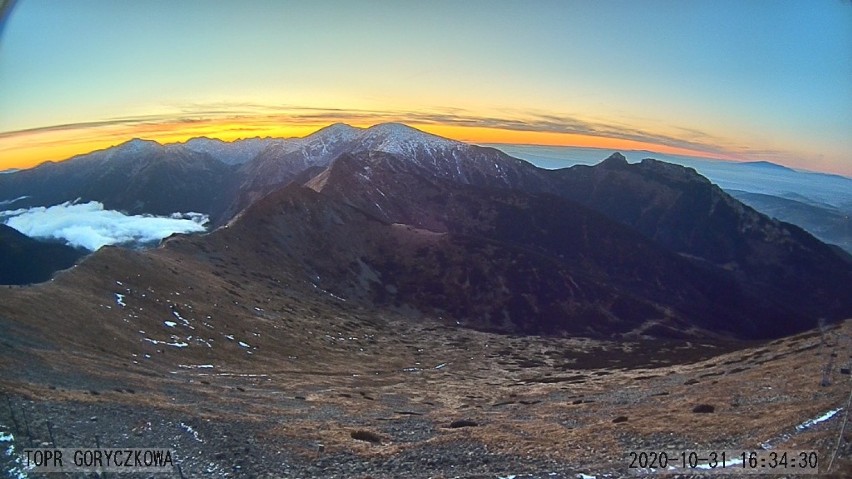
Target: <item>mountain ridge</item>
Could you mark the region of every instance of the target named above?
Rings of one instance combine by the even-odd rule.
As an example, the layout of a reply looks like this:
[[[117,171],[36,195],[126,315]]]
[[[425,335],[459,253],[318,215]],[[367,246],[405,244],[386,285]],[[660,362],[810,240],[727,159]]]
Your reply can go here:
[[[359,283],[361,275],[394,277],[399,304],[429,310],[444,297],[453,315],[478,327],[521,331],[578,332],[566,318],[600,315],[603,334],[657,330],[659,334],[681,334],[695,327],[712,330],[709,311],[719,311],[720,327],[746,336],[784,334],[812,327],[815,316],[836,320],[852,314],[852,304],[843,294],[843,285],[852,282],[852,267],[833,250],[800,229],[765,217],[731,197],[693,169],[649,159],[631,164],[618,152],[596,165],[546,171],[497,150],[444,139],[401,124],[388,124],[362,129],[335,123],[307,137],[268,144],[253,160],[228,166],[205,153],[143,141],[129,142],[118,149],[88,157],[101,179],[110,178],[118,198],[155,192],[165,206],[178,204],[167,192],[186,190],[204,172],[215,187],[194,194],[205,197],[205,206],[218,205],[218,225],[227,225],[227,232],[211,234],[230,236],[242,230],[232,249],[254,233],[243,227],[248,221],[264,232],[266,223],[281,220],[256,218],[266,204],[270,215],[281,214],[272,204],[284,197],[323,206],[315,214],[352,218],[364,231],[332,221],[320,224],[341,244],[329,244],[323,235],[299,225],[302,245],[286,242],[305,257],[291,257],[282,267],[311,263],[325,254],[314,246],[323,243],[344,266],[319,262],[325,279],[382,305],[389,296]],[[451,271],[478,270],[481,284],[465,299],[438,270],[423,268],[407,241],[420,241],[436,234],[449,236],[423,250],[428,262],[443,264]],[[524,322],[536,317],[544,299],[564,297],[585,298],[572,304],[558,301],[538,326]],[[575,228],[596,230],[597,246],[576,235],[577,251],[565,249],[557,239],[578,234]],[[251,243],[262,252],[281,241],[273,236],[287,235],[283,226]],[[500,291],[499,281],[525,291],[518,299],[489,297],[491,290]],[[568,286],[574,277],[585,277],[584,297]],[[630,307],[616,306],[619,294],[642,313],[634,317]],[[289,214],[295,225],[311,222],[296,211]],[[254,264],[277,264],[274,256],[254,258]],[[517,279],[511,273],[513,260],[523,272]],[[420,276],[430,278],[428,287],[418,283]],[[307,269],[303,271],[308,278],[318,272]],[[652,276],[659,266],[667,273]],[[152,179],[175,181],[158,185]],[[571,308],[586,307],[582,315]],[[606,259],[607,247],[615,256]]]

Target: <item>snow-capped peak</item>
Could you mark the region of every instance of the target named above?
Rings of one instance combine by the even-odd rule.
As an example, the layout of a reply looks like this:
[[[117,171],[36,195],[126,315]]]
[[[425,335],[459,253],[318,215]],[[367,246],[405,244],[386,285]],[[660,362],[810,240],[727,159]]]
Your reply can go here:
[[[302,139],[305,142],[318,141],[327,142],[350,141],[355,139],[361,134],[363,130],[344,123],[334,123],[334,124],[327,126]]]
[[[147,140],[136,138],[134,138],[117,146],[116,148],[121,150],[124,152],[136,152],[144,150],[158,147],[162,146],[158,142],[151,140]]]
[[[244,163],[252,159],[271,144],[279,143],[283,140],[277,140],[266,138],[251,138],[238,140],[230,142],[224,141],[220,139],[204,137],[195,137],[185,142],[182,147],[195,152],[208,154],[220,162],[231,165]],[[178,147],[182,144],[176,144]]]
[[[162,145],[155,141],[135,138],[110,148],[101,151],[102,158],[111,159],[117,157],[121,158],[129,156],[136,156],[142,154],[151,154],[156,150],[162,148]]]
[[[383,151],[389,153],[409,153],[420,147],[427,150],[445,149],[463,145],[463,143],[437,136],[400,123],[385,123],[370,127],[362,132],[359,138],[360,148],[366,150]]]

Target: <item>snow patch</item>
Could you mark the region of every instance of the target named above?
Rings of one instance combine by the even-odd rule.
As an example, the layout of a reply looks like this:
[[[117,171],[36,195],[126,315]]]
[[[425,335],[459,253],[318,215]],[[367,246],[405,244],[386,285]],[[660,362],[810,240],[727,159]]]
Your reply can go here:
[[[173,328],[177,326],[177,323],[172,321],[164,321],[164,324],[168,327]]]
[[[831,410],[818,417],[808,420],[796,426],[797,432],[801,432],[810,428],[814,426],[819,423],[823,422],[831,418],[844,408],[836,408],[838,409]]]
[[[198,432],[196,431],[190,426],[182,422],[181,421],[180,426],[183,428],[189,433],[193,435],[194,439],[199,442],[203,442],[201,438],[199,436]]]
[[[189,346],[189,344],[185,342],[174,342],[170,343],[165,341],[160,341],[146,337],[142,339],[155,345],[160,344],[180,348],[185,348]],[[146,357],[150,357],[147,354]]]
[[[26,465],[25,467],[22,457],[17,454],[14,442],[14,437],[10,432],[6,432],[1,429],[6,429],[4,425],[0,424],[0,443],[6,442],[10,443],[5,450],[5,455],[11,460],[6,464],[10,466],[6,472],[9,477],[16,479],[26,479],[28,478]]]
[[[122,307],[126,307],[126,303],[124,302],[125,294],[115,293],[115,297],[116,301],[117,304]]]

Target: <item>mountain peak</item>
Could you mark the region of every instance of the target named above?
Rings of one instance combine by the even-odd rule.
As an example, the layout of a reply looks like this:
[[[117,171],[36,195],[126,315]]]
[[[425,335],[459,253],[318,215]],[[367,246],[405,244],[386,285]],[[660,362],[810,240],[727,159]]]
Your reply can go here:
[[[670,163],[650,158],[646,158],[641,161],[639,165],[642,170],[674,180],[682,182],[702,183],[707,185],[711,184],[710,180],[698,173],[694,168]]]
[[[333,134],[352,135],[360,133],[362,130],[361,128],[357,128],[345,123],[339,122],[329,125],[318,130],[310,136],[316,135]]]
[[[118,148],[124,151],[139,151],[143,149],[146,149],[163,146],[158,142],[151,140],[147,140],[138,138],[134,138],[119,145],[115,148]]]
[[[401,123],[382,123],[371,127],[364,130],[360,137],[361,149],[380,151],[396,154],[410,154],[418,149],[433,150],[455,147],[461,145],[462,143],[426,132]]]
[[[366,129],[366,132],[370,132],[371,134],[394,135],[426,134],[428,134],[423,131],[399,122],[386,122],[388,123],[383,123],[372,126]]]
[[[227,142],[218,138],[212,138],[205,136],[196,136],[187,140],[182,144],[205,143],[227,143]]]
[[[629,165],[625,156],[619,152],[615,152],[600,163],[600,166],[608,168],[620,168]]]

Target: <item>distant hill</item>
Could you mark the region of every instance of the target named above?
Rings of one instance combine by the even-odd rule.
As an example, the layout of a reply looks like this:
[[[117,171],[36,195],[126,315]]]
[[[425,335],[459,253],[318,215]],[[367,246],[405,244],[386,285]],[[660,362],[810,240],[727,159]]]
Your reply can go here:
[[[828,205],[817,205],[804,201],[770,195],[732,190],[728,190],[730,194],[747,205],[771,217],[800,226],[824,242],[837,245],[852,255],[852,218],[849,214]]]
[[[739,164],[746,167],[763,168],[779,170],[784,171],[796,171],[791,168],[781,165],[767,161],[752,161],[750,162],[740,162]]]

